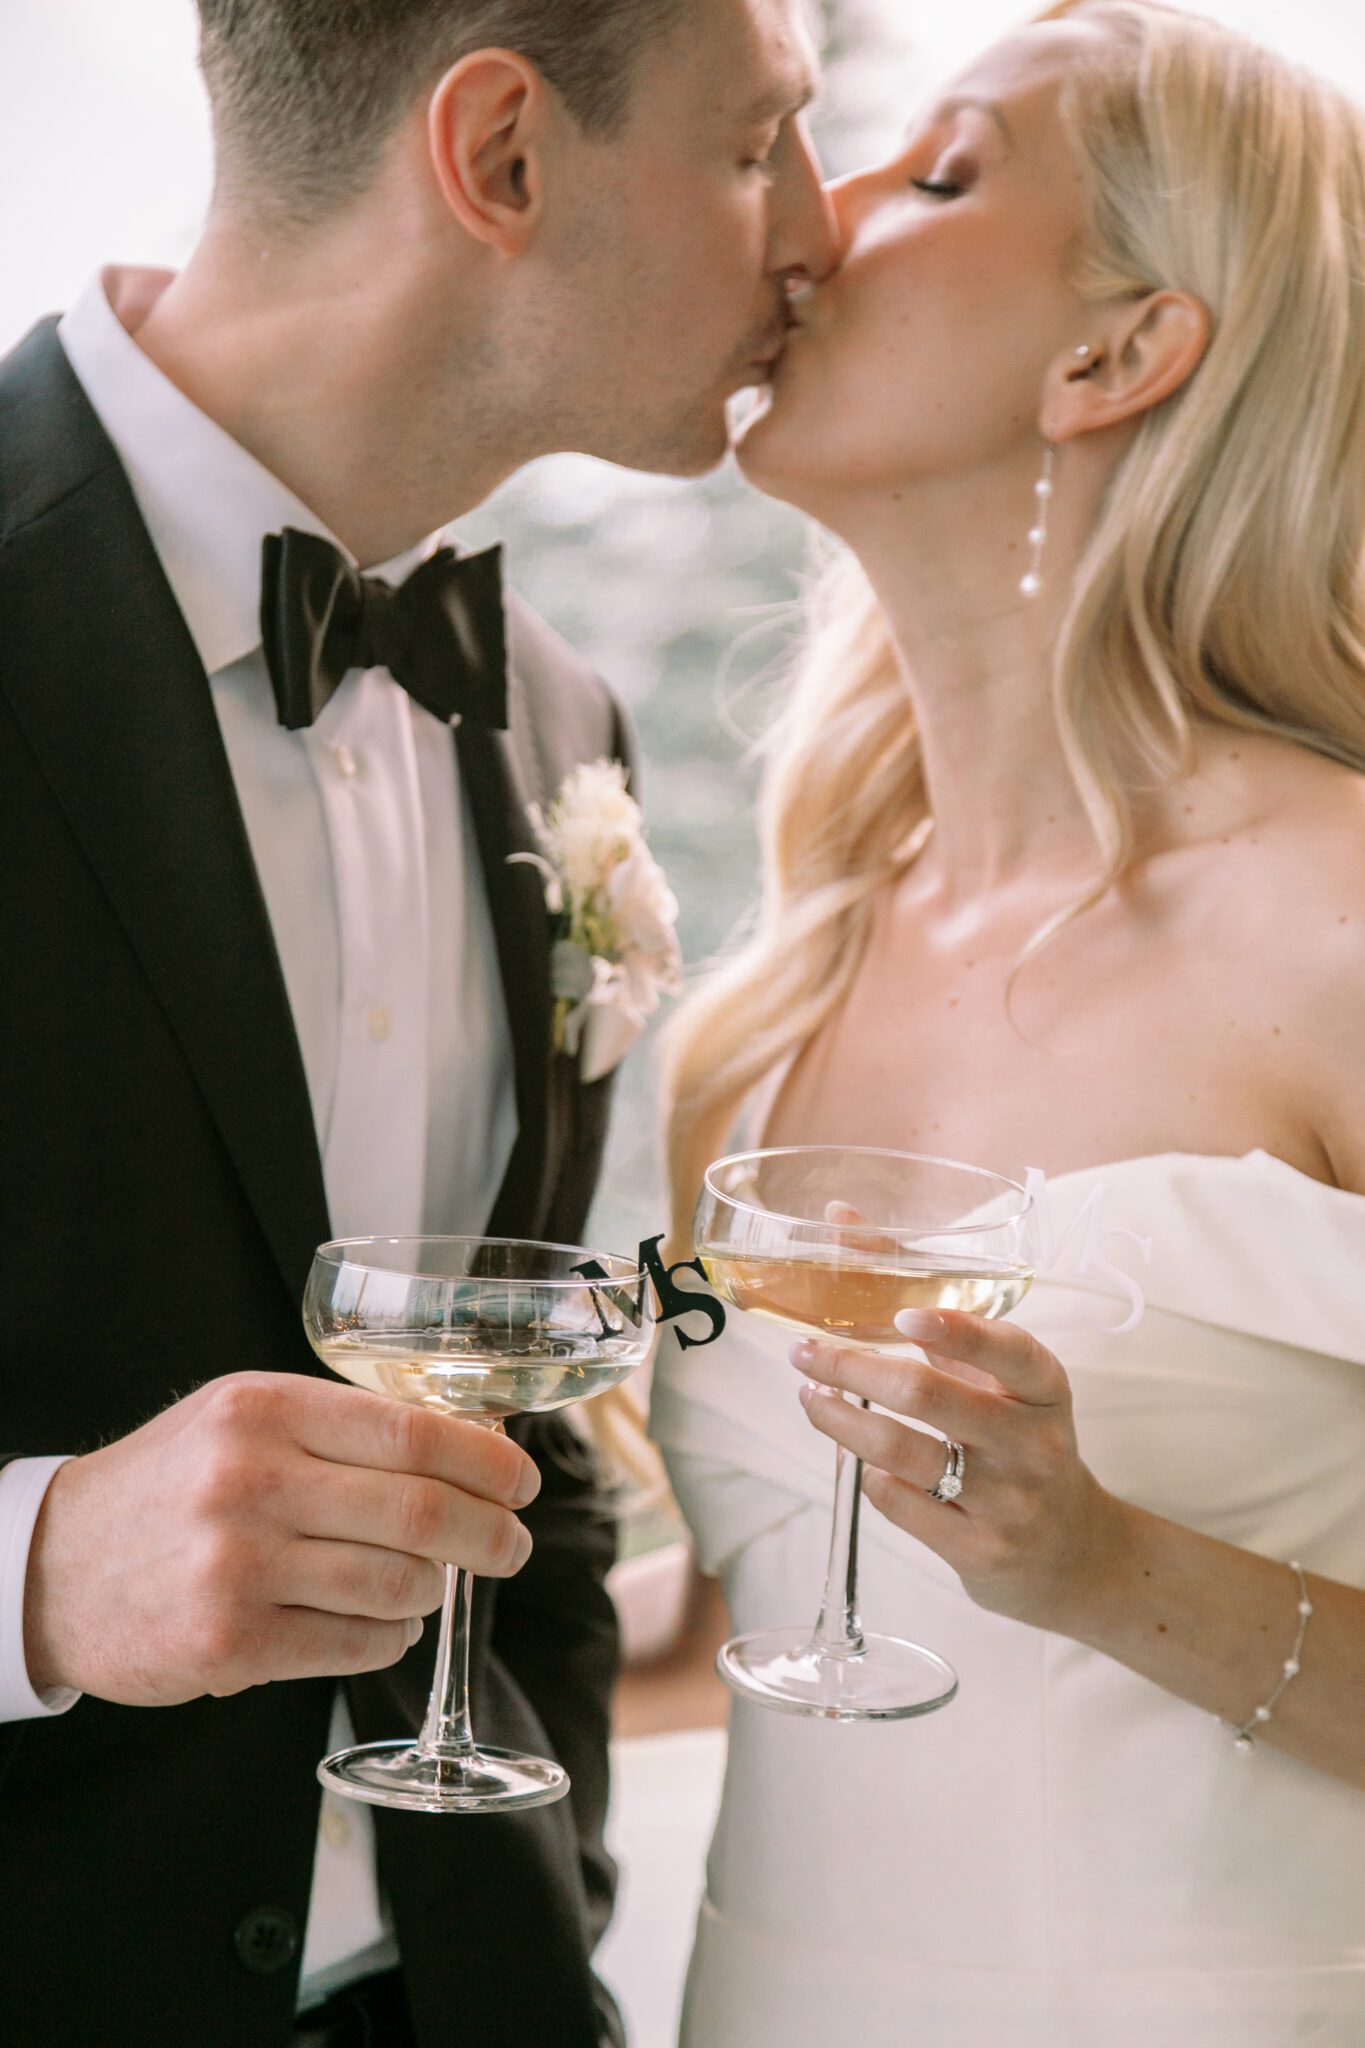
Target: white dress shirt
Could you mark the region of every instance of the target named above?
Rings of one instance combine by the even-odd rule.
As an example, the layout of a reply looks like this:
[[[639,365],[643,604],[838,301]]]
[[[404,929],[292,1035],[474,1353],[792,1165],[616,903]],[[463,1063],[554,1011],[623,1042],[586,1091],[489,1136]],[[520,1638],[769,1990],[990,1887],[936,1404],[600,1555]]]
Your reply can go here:
[[[310,1094],[333,1235],[479,1232],[486,1226],[516,1135],[513,1062],[491,925],[448,727],[414,703],[385,669],[351,670],[311,728],[291,733],[279,725],[259,628],[261,540],[286,525],[336,540],[317,517],[169,381],[134,342],[137,327],[170,279],[169,272],[112,269],[91,285],[57,330],[71,364],[127,471],[144,520],[206,672],[291,1004]],[[372,1819],[366,1806],[324,1795],[300,1990],[301,2009],[398,1953],[376,1879]],[[29,1683],[23,1652],[23,1594],[29,1545],[46,1486],[61,1457],[18,1459],[0,1471],[0,1720],[66,1711],[77,1694],[36,1695]],[[437,543],[435,538],[372,571],[396,585]],[[354,1739],[340,1687],[328,1746]]]

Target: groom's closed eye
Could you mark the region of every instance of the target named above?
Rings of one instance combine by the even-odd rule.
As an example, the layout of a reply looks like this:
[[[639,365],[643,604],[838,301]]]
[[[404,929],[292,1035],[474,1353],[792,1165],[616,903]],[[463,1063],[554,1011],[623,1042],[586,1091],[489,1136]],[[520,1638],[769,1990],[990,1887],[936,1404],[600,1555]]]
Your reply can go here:
[[[760,138],[749,147],[742,159],[742,168],[762,170],[770,174],[774,168],[774,160],[783,138],[784,128],[784,123],[772,129],[767,135]]]
[[[798,83],[790,83],[762,95],[740,114],[738,127],[747,140],[745,159],[750,164],[771,162],[786,137],[795,132],[800,116],[815,98],[816,88],[813,79]]]

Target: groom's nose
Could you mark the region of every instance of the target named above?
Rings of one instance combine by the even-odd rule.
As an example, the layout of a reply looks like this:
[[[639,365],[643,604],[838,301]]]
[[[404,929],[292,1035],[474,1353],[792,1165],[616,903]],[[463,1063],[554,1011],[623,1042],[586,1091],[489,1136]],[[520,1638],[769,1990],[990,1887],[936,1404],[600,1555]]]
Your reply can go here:
[[[819,163],[810,140],[802,128],[795,139],[797,145],[785,161],[784,173],[773,193],[769,255],[769,270],[791,276],[805,276],[818,283],[835,268],[839,259],[840,237],[838,224],[821,177]]]

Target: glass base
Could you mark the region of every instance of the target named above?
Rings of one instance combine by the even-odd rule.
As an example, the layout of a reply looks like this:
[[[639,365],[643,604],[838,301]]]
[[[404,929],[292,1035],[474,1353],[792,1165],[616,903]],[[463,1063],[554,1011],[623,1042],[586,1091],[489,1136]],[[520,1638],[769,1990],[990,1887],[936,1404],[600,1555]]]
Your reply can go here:
[[[436,1813],[489,1812],[519,1810],[551,1803],[566,1795],[570,1782],[567,1772],[555,1762],[499,1748],[478,1748],[466,1758],[444,1758],[425,1755],[406,1738],[398,1738],[354,1747],[327,1756],[317,1767],[317,1777],[326,1788],[342,1796],[381,1806]]]
[[[809,1627],[768,1630],[732,1639],[723,1646],[717,1658],[717,1673],[736,1693],[771,1709],[839,1721],[892,1720],[920,1716],[948,1704],[958,1691],[958,1678],[952,1667],[936,1653],[907,1641],[879,1635],[864,1636],[862,1651],[841,1655],[816,1649]]]

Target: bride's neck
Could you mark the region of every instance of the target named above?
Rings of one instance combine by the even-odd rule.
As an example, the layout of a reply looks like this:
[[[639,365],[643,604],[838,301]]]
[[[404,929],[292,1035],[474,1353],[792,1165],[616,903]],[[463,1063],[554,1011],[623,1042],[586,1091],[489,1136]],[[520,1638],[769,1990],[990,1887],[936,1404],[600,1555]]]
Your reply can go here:
[[[1032,597],[1020,591],[1034,555],[1027,537],[1037,513],[1031,482],[1019,477],[1012,488],[999,479],[938,481],[837,508],[836,526],[869,577],[887,621],[920,733],[927,790],[935,825],[925,862],[936,871],[945,904],[958,905],[1051,878],[1083,886],[1096,869],[1095,839],[1066,763],[1052,707],[1052,662],[1082,538],[1064,507],[1055,508],[1042,564],[1042,588]]]

